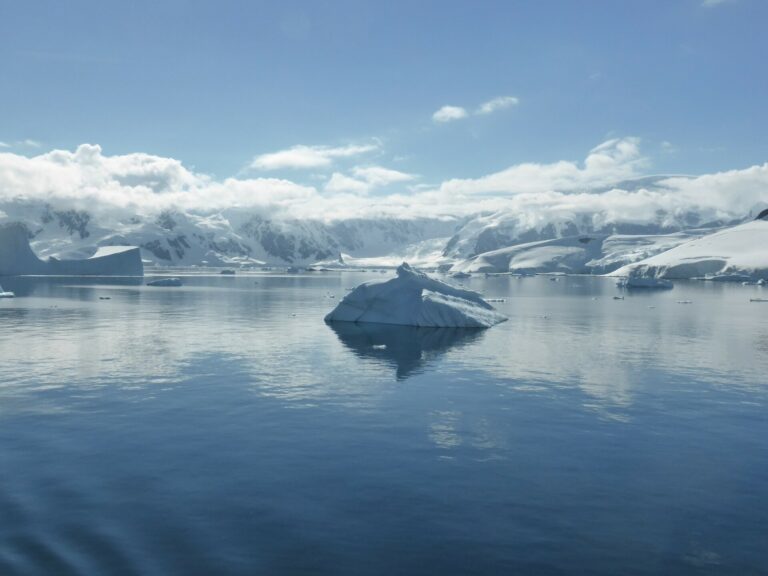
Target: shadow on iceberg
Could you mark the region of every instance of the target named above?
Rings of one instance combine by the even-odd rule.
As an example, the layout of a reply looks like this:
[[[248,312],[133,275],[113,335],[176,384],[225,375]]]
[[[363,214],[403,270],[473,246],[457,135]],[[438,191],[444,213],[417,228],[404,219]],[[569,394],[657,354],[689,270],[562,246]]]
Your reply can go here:
[[[388,364],[393,364],[396,369],[396,376],[398,380],[406,379],[421,368],[430,360],[435,358],[450,349],[462,347],[479,340],[485,332],[481,329],[465,328],[423,327],[369,323],[334,322],[328,324],[342,343],[360,358],[383,361]]]

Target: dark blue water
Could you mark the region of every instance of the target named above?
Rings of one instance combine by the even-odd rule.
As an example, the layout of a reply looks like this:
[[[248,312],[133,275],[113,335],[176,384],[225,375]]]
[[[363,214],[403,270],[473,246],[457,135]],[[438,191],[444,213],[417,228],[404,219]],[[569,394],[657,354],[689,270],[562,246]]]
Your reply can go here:
[[[0,302],[0,575],[425,574],[768,574],[768,304],[750,303],[760,288],[706,283],[681,284],[664,293],[630,293],[621,301],[611,281],[589,278],[473,278],[464,284],[507,302],[496,304],[511,320],[484,332],[325,325],[322,319],[349,287],[381,274],[280,275],[189,278],[181,289],[92,283],[71,279],[2,279],[20,297]]]

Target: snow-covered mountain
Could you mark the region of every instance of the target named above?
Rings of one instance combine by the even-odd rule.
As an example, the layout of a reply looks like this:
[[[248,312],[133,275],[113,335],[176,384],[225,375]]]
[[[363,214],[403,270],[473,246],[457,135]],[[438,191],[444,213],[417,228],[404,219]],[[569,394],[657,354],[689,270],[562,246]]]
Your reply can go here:
[[[610,272],[626,264],[640,260],[665,251],[711,231],[699,229],[664,235],[622,235],[588,234],[569,236],[519,244],[486,252],[470,258],[456,262],[450,270],[457,272],[517,273],[525,274],[544,273],[599,274]]]
[[[12,202],[0,206],[1,221],[21,221],[27,227],[31,246],[40,257],[81,258],[91,256],[99,246],[134,245],[141,247],[142,258],[148,263],[162,266],[262,264],[285,265],[304,265],[331,258],[336,258],[342,253],[361,258],[373,258],[408,253],[412,247],[437,238],[442,239],[451,236],[460,221],[451,219],[354,219],[328,223],[317,220],[273,219],[256,214],[235,210],[206,214],[165,211],[154,217],[95,215],[86,210],[62,209],[46,204],[31,202]]]
[[[675,279],[685,279],[697,277],[728,280],[732,279],[755,280],[768,278],[768,214],[763,214],[755,220],[721,230],[689,241],[669,250],[618,269],[612,274],[618,276],[635,276]]]
[[[40,257],[88,258],[101,246],[139,245],[144,263],[162,266],[307,265],[326,261],[332,267],[355,267],[396,266],[405,260],[418,267],[452,267],[454,271],[606,273],[662,253],[688,241],[751,220],[751,215],[736,219],[734,210],[697,208],[685,202],[677,209],[661,209],[646,200],[645,191],[664,186],[669,176],[620,183],[623,188],[642,191],[631,195],[637,209],[614,211],[604,195],[616,193],[615,187],[590,193],[601,200],[591,212],[581,204],[565,205],[562,194],[555,208],[544,199],[537,209],[516,210],[511,207],[494,212],[461,217],[410,218],[373,216],[326,221],[320,219],[280,217],[253,210],[238,209],[204,212],[168,210],[151,214],[129,214],[125,211],[97,205],[91,210],[73,204],[54,205],[20,198],[0,204],[0,222],[21,221],[27,228],[31,246]],[[764,206],[754,205],[757,212]]]
[[[703,221],[701,215],[693,211],[689,211],[678,214],[659,212],[651,221],[637,221],[617,220],[603,213],[567,215],[547,220],[532,218],[530,214],[519,214],[505,211],[475,217],[466,222],[449,240],[442,255],[450,259],[465,259],[487,252],[515,245],[532,242],[588,235],[610,236],[617,235],[637,236],[642,237],[673,234],[693,229],[716,228],[736,223],[730,220]]]
[[[511,207],[497,212],[480,214],[467,220],[450,239],[442,255],[453,260],[470,258],[487,252],[525,243],[588,235],[611,236],[619,235],[642,237],[673,234],[694,229],[713,229],[736,224],[752,217],[737,210],[724,210],[701,206],[685,201],[664,205],[659,203],[659,197],[670,197],[670,180],[692,182],[691,178],[684,176],[657,175],[625,180],[604,188],[581,191],[575,190],[557,197],[554,203],[544,196],[538,204],[529,198],[523,205],[527,208],[519,211]],[[753,210],[759,210],[763,205],[754,205]]]

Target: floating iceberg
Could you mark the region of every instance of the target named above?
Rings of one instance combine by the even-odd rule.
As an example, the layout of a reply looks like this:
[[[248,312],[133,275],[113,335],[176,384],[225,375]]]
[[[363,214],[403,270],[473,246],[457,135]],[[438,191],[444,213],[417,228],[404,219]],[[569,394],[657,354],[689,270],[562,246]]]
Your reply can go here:
[[[0,286],[0,298],[11,298],[15,297],[15,293],[14,292],[6,291],[3,290],[2,286]]]
[[[180,278],[174,277],[170,278],[163,278],[154,280],[147,282],[146,286],[161,287],[178,287],[182,286],[182,282]]]
[[[486,328],[508,319],[499,313],[476,292],[457,288],[431,278],[403,263],[397,270],[397,277],[388,280],[363,283],[347,295],[325,318],[326,322],[363,322],[412,326],[441,327]]]
[[[651,277],[644,277],[633,275],[620,278],[616,283],[617,287],[627,289],[641,288],[642,289],[672,289],[674,286],[671,281],[659,278]]]
[[[52,257],[46,260],[39,259],[30,246],[26,227],[19,223],[0,225],[0,276],[43,275],[76,276],[143,276],[143,265],[138,246],[109,246],[101,247],[89,258],[73,260],[59,259]]]

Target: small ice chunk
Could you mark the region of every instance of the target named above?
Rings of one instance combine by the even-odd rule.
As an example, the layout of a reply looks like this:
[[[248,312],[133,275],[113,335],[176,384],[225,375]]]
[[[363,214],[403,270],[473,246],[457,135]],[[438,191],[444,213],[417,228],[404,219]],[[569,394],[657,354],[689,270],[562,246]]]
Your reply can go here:
[[[174,277],[169,278],[163,278],[154,280],[147,282],[146,286],[161,287],[177,287],[182,286],[182,282],[180,278]]]

